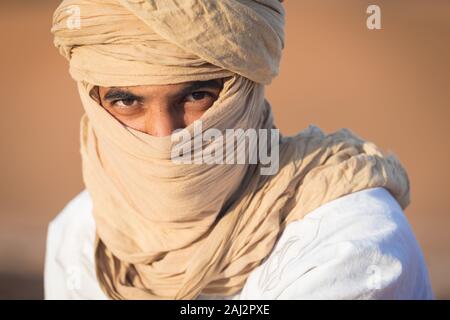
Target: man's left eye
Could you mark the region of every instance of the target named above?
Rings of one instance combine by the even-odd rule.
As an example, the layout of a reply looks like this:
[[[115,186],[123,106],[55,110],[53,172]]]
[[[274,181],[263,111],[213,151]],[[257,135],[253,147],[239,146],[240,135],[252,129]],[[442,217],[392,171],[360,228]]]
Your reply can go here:
[[[203,91],[198,91],[200,92],[194,92],[186,96],[186,100],[191,102],[196,101],[198,101],[210,96],[211,95],[207,92]]]

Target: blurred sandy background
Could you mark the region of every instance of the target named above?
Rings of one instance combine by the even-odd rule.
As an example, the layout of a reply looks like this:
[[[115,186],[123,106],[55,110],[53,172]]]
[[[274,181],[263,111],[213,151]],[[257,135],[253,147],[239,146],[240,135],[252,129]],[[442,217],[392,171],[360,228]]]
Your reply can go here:
[[[450,146],[450,0],[417,1],[309,0],[287,0],[287,42],[280,76],[268,89],[278,125],[284,133],[292,134],[313,123],[328,132],[347,126],[361,136],[376,143],[384,149],[394,151],[408,170],[412,184],[412,203],[406,212],[424,252],[437,298],[450,298]],[[78,126],[82,110],[74,83],[69,77],[66,62],[53,47],[50,32],[52,13],[59,0],[0,1],[1,72],[0,85],[1,94],[0,139],[1,150],[0,219],[0,298],[43,298],[42,278],[47,224],[82,187],[78,146]],[[382,11],[382,30],[369,31],[366,27],[366,9],[369,4],[378,4]]]

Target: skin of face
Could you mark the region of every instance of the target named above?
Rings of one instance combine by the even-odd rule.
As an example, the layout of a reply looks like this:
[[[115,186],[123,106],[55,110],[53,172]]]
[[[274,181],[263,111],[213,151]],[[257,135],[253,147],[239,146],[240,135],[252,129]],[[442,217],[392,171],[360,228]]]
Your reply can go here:
[[[224,79],[215,79],[206,81],[194,81],[177,84],[161,85],[151,85],[124,87],[96,87],[100,105],[119,121],[126,126],[153,136],[161,137],[170,135],[176,129],[184,128],[202,116],[213,104],[218,98],[223,86]]]

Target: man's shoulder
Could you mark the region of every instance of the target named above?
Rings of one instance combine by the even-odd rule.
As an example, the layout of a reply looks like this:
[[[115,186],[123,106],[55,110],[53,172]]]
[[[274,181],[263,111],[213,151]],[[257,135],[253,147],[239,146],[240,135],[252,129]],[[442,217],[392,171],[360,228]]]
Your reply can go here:
[[[416,252],[418,245],[411,227],[401,207],[389,191],[383,188],[378,187],[363,190],[346,195],[329,202],[312,211],[303,219],[290,223],[286,228],[280,240],[295,236],[312,247],[340,243],[349,243],[355,245],[370,247],[381,250],[396,247],[401,248],[400,253],[405,254],[412,250]]]
[[[92,202],[89,194],[85,189],[66,204],[59,214],[49,223],[47,235],[47,251],[53,251],[56,258],[63,262],[71,260],[75,257],[79,256],[84,248],[88,248],[92,247],[95,240],[95,223],[92,214]]]
[[[70,225],[79,224],[88,224],[93,221],[92,219],[92,202],[89,194],[87,190],[83,190],[68,202],[65,206],[50,223],[50,225],[58,227],[66,227]]]
[[[46,299],[104,299],[104,296],[96,280],[94,260],[95,224],[92,214],[92,203],[89,194],[84,190],[72,199],[54,219],[50,223],[48,228],[47,239],[45,265],[45,295]]]
[[[305,221],[312,220],[320,220],[320,234],[328,241],[334,241],[340,239],[344,239],[351,241],[365,240],[370,239],[370,244],[377,244],[381,245],[389,241],[392,237],[396,237],[401,235],[411,241],[415,242],[415,238],[410,225],[402,209],[398,203],[386,188],[377,187],[363,190],[349,194],[329,202],[318,208],[305,217]]]
[[[371,188],[344,196],[323,205],[310,213],[303,219],[290,223],[283,232],[271,254],[251,275],[242,293],[242,298],[321,299],[356,299],[360,298],[401,299],[428,298],[432,296],[427,270],[421,251],[402,209],[388,191],[383,188]]]

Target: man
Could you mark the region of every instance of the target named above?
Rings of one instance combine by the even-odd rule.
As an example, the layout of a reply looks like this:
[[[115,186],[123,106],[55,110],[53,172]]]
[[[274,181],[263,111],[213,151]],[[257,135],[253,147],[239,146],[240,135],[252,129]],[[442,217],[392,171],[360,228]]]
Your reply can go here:
[[[345,129],[326,135],[317,127],[311,126],[292,137],[279,136],[274,125],[270,105],[264,98],[264,88],[277,74],[284,41],[284,9],[277,0],[238,1],[184,0],[72,0],[63,2],[55,12],[53,28],[55,44],[70,63],[70,73],[77,83],[85,113],[81,122],[81,150],[86,190],[76,197],[50,225],[48,235],[45,282],[46,298],[177,299],[217,298],[238,299],[432,299],[428,276],[422,255],[402,210],[409,204],[409,182],[407,174],[394,155],[385,155],[373,144]],[[267,172],[264,159],[270,154],[277,170]],[[79,27],[72,23],[74,7],[79,14]]]

